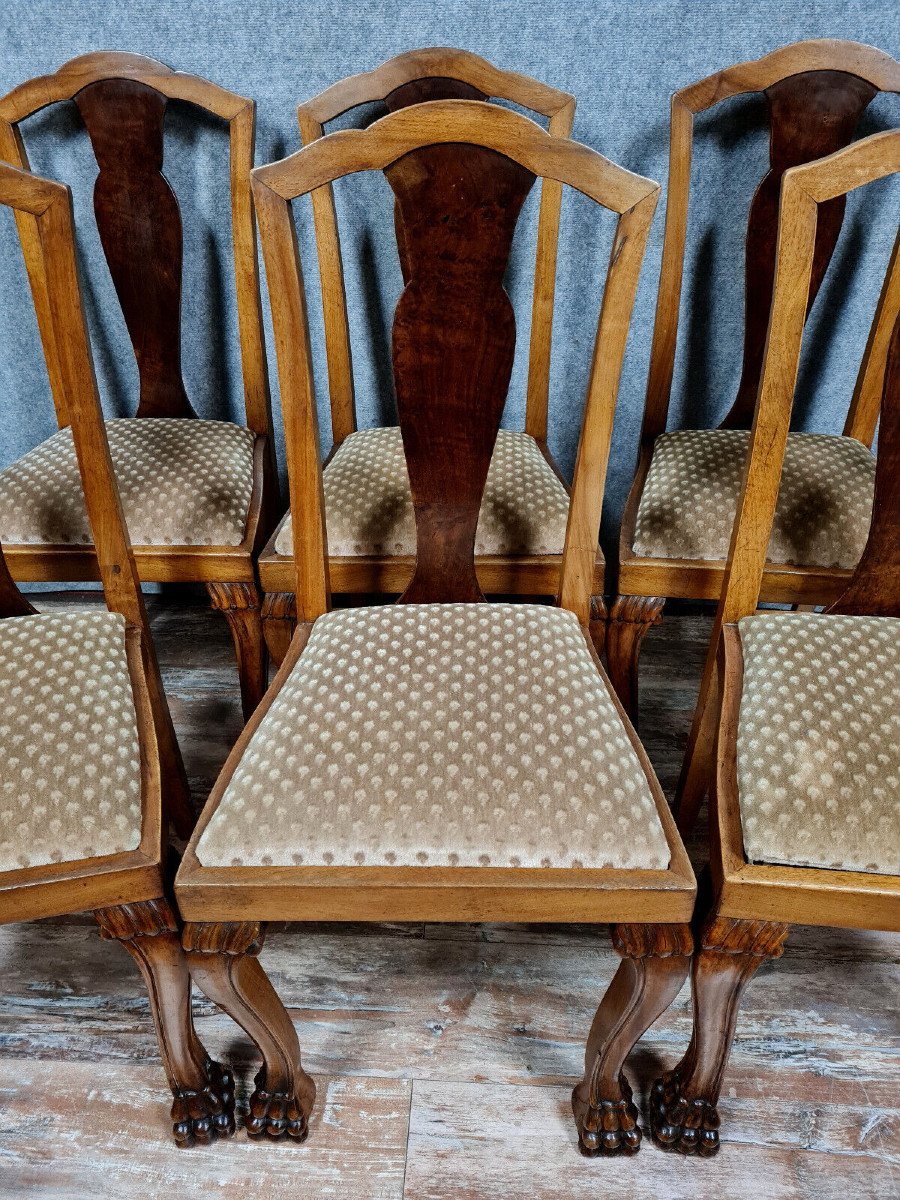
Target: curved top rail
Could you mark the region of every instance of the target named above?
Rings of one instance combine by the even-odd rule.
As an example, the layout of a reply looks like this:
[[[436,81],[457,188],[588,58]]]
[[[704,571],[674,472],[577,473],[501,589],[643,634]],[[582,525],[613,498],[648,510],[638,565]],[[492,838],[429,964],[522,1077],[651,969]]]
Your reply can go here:
[[[705,111],[723,100],[740,94],[763,91],[786,77],[810,71],[842,71],[866,80],[881,91],[900,92],[900,63],[885,52],[866,44],[836,39],[817,39],[799,42],[775,50],[757,60],[737,64],[677,91],[673,97],[673,103],[679,103],[695,114]]]
[[[0,161],[0,205],[37,216],[41,215],[53,203],[60,200],[65,201],[69,194],[69,188],[64,184],[39,176]]]
[[[150,86],[168,98],[189,102],[229,122],[254,103],[250,99],[228,91],[210,81],[196,75],[174,71],[161,62],[143,55],[112,51],[96,51],[71,59],[52,74],[37,77],[18,86],[0,100],[0,119],[16,124],[53,103],[71,99],[86,86],[103,80],[130,79]]]
[[[411,50],[392,58],[370,71],[352,76],[338,82],[298,107],[298,113],[323,125],[356,106],[384,99],[398,87],[425,78],[451,78],[472,86],[486,95],[504,99],[548,117],[576,102],[571,94],[550,87],[526,75],[498,68],[487,60],[468,51],[445,47]]]
[[[572,186],[609,210],[622,214],[659,189],[659,184],[626,170],[588,147],[564,138],[556,138],[526,117],[481,101],[452,100],[424,102],[389,114],[364,130],[346,130],[328,134],[281,161],[254,169],[253,179],[289,201],[346,175],[368,170],[382,170],[409,152],[428,145],[452,143],[474,144],[503,154],[536,175]]]
[[[786,195],[789,189],[800,188],[819,204],[892,174],[900,173],[900,128],[881,132],[859,140],[830,155],[792,168],[785,173],[782,187]]]

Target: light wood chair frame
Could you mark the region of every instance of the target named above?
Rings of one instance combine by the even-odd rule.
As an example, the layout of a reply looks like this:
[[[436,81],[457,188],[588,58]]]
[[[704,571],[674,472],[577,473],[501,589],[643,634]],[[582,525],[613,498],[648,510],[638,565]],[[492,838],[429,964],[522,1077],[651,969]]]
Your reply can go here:
[[[255,433],[252,494],[242,543],[235,546],[132,546],[141,580],[165,583],[201,582],[207,587],[213,606],[223,612],[229,622],[238,662],[244,712],[247,717],[266,689],[267,676],[255,558],[278,519],[280,507],[260,293],[256,229],[250,185],[255,143],[255,102],[197,76],[175,71],[151,58],[135,54],[105,51],[90,53],[67,62],[54,73],[27,81],[0,99],[0,158],[26,171],[30,165],[19,125],[50,104],[72,100],[83,88],[105,80],[133,80],[152,88],[168,99],[184,101],[229,124],[232,234],[246,424]],[[90,546],[41,544],[8,545],[6,554],[14,578],[29,582],[94,580],[100,577],[95,553]],[[16,217],[51,383],[57,383],[57,356],[50,319],[42,249],[32,216],[21,212]],[[70,422],[63,400],[56,399],[57,422],[62,429]],[[54,397],[61,395],[59,386],[53,388]]]
[[[787,171],[783,180],[775,286],[764,365],[742,490],[699,703],[686,762],[686,778],[705,777],[715,763],[711,792],[711,868],[713,899],[693,966],[695,1023],[692,1044],[682,1063],[656,1086],[652,1108],[655,1133],[663,1146],[686,1153],[714,1154],[719,1144],[717,1102],[734,1030],[740,993],[761,962],[780,955],[791,924],[900,931],[900,876],[749,862],[744,848],[737,777],[737,735],[744,663],[737,621],[757,611],[767,567],[766,553],[775,511],[800,356],[819,204],[900,171],[900,130],[870,136],[833,155]],[[889,361],[889,345],[900,346],[900,271],[899,234],[870,332],[856,394],[867,426],[877,424]],[[874,543],[875,520],[862,561],[831,606],[845,612],[900,616],[896,530],[881,531]],[[692,824],[703,791],[694,788],[679,816],[682,828]]]
[[[183,1144],[210,1140],[215,1133],[233,1130],[233,1087],[229,1076],[211,1061],[197,1038],[191,1021],[189,972],[180,943],[180,924],[167,899],[162,861],[166,849],[162,799],[166,763],[159,751],[158,731],[170,726],[135,565],[129,546],[100,409],[78,281],[69,188],[0,163],[0,203],[29,218],[28,229],[41,246],[43,317],[54,347],[53,391],[57,403],[65,407],[72,428],[107,606],[125,618],[127,659],[136,713],[140,757],[142,822],[139,847],[131,851],[0,872],[0,924],[92,910],[103,937],[119,941],[137,962],[147,985],[164,1066],[175,1098],[172,1109],[175,1138]],[[0,618],[26,618],[36,611],[12,580],[0,546]]]
[[[610,675],[634,720],[637,710],[638,654],[647,629],[659,622],[665,598],[719,600],[725,573],[725,560],[661,559],[636,555],[633,549],[637,514],[657,438],[666,431],[676,352],[689,208],[694,118],[730,98],[762,91],[791,76],[814,71],[840,71],[860,77],[882,92],[900,92],[900,63],[880,50],[854,42],[826,39],[796,43],[717,73],[674,93],[671,99],[670,151],[663,252],[644,412],[636,471],[621,521],[615,598],[610,602],[607,641]],[[842,568],[800,566],[766,561],[760,599],[769,602],[827,604],[840,594],[853,572]],[[871,447],[881,394],[873,396],[860,375],[842,433]]]
[[[633,1152],[640,1138],[634,1107],[619,1078],[622,1062],[634,1043],[674,997],[686,976],[692,942],[687,924],[696,890],[690,865],[647,757],[620,706],[619,710],[652,789],[672,857],[667,870],[362,867],[260,868],[204,867],[197,858],[196,847],[254,734],[302,655],[315,620],[331,607],[317,417],[302,274],[290,201],[353,172],[384,169],[413,150],[440,143],[461,143],[490,148],[538,175],[574,187],[619,217],[600,313],[575,470],[558,602],[578,616],[588,645],[595,556],[618,383],[642,258],[659,188],[573,141],[554,137],[525,117],[482,102],[455,100],[416,104],[384,117],[363,131],[342,131],[317,140],[292,157],[254,171],[253,184],[273,313],[286,435],[291,502],[295,513],[293,579],[300,623],[275,682],[230,755],[185,854],[176,885],[192,972],[202,988],[249,1031],[265,1055],[264,1090],[251,1101],[254,1131],[265,1130],[268,1095],[276,1089],[293,1105],[295,1136],[302,1134],[315,1089],[300,1067],[296,1034],[255,959],[266,920],[365,920],[614,922],[614,943],[625,959],[598,1013],[588,1044],[585,1077],[573,1100],[585,1152]],[[267,1132],[284,1133],[284,1122]]]
[[[371,71],[342,80],[298,107],[298,118],[304,146],[324,136],[326,125],[355,107],[384,100],[403,85],[430,79],[448,79],[469,85],[485,95],[510,102],[548,119],[548,131],[553,137],[570,138],[576,106],[576,97],[521,74],[500,69],[476,54],[452,48],[429,48],[410,51],[391,59]],[[321,285],[333,446],[326,459],[326,467],[343,441],[357,429],[351,356],[351,345],[340,241],[333,189],[330,183],[311,191],[311,199]],[[547,445],[552,333],[562,191],[557,180],[542,179],[539,211],[524,431],[536,440],[538,448],[567,491],[568,487]],[[274,546],[284,521],[260,554],[259,571],[264,593],[264,625],[269,648],[275,661],[283,660],[296,620],[291,557],[277,553]],[[476,569],[483,589],[489,594],[554,595],[559,586],[560,555],[478,555]],[[331,586],[336,593],[383,594],[401,593],[412,575],[413,556],[381,555],[330,558]],[[593,628],[596,644],[602,648],[605,632],[602,594],[605,563],[598,547],[595,569],[595,614]]]

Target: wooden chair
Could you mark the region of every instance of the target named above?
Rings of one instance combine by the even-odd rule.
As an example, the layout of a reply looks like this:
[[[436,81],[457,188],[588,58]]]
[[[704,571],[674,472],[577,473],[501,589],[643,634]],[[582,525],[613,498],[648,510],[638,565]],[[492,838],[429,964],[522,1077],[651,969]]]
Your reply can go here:
[[[716,601],[721,593],[732,515],[738,496],[761,369],[772,294],[780,182],[787,169],[838,150],[850,142],[861,113],[879,91],[900,92],[900,64],[877,49],[851,42],[824,40],[798,43],[710,76],[672,95],[670,157],[664,248],[638,465],[622,519],[615,600],[610,605],[606,644],[610,677],[633,720],[637,712],[639,647],[648,628],[659,621],[666,597]],[[761,91],[767,99],[770,133],[770,167],[753,197],[747,227],[743,366],[736,398],[717,430],[666,430],[676,348],[687,227],[694,117],[731,97]],[[874,485],[874,460],[870,454],[878,403],[858,394],[853,397],[842,437],[802,432],[790,433],[780,498],[760,597],[764,601],[827,605],[843,591],[865,543]],[[836,245],[844,214],[844,198],[836,198],[821,215],[809,300],[812,305]]]
[[[256,1135],[304,1137],[315,1088],[301,1067],[295,1028],[257,962],[266,920],[563,921],[614,922],[613,941],[624,959],[589,1034],[585,1076],[573,1099],[582,1148],[588,1153],[634,1153],[641,1137],[622,1064],[631,1047],[676,995],[688,970],[694,877],[651,766],[603,673],[588,631],[604,480],[618,383],[637,280],[659,187],[499,106],[455,99],[406,107],[362,130],[328,134],[286,160],[255,170],[253,187],[273,308],[293,510],[294,585],[300,622],[277,678],[225,764],[176,879],[192,975],[203,990],[242,1025],[264,1054],[247,1128]],[[399,604],[329,611],[327,536],[305,302],[290,201],[354,172],[384,170],[401,208],[409,275],[393,323],[393,360],[400,422],[416,516],[417,564]],[[619,216],[594,350],[565,543],[559,605],[485,603],[474,564],[475,528],[511,369],[514,325],[501,280],[519,209],[535,174],[574,187]]]
[[[720,668],[722,700],[698,709],[695,721],[717,726],[711,856],[714,897],[693,966],[694,1030],[690,1048],[679,1066],[656,1086],[652,1104],[654,1136],[662,1146],[686,1153],[713,1154],[719,1146],[717,1105],[742,989],[762,962],[780,955],[791,923],[900,931],[900,811],[897,801],[900,743],[897,704],[900,652],[900,262],[895,249],[868,343],[857,395],[882,398],[874,507],[868,538],[859,563],[825,613],[756,612],[766,568],[766,549],[775,515],[809,290],[820,228],[834,199],[872,181],[900,171],[900,130],[875,135],[811,164],[795,167],[784,175],[772,309],[747,473],[739,503],[707,669]],[[707,752],[708,738],[695,736],[687,776]]]
[[[244,712],[247,717],[266,689],[267,675],[254,557],[278,520],[278,496],[260,304],[255,228],[249,181],[254,156],[255,104],[196,76],[174,72],[161,63],[139,55],[99,52],[72,59],[54,74],[28,81],[0,100],[0,156],[21,168],[29,167],[19,124],[50,104],[73,99],[86,126],[100,170],[94,192],[94,209],[100,238],[137,361],[140,389],[136,417],[108,421],[107,429],[139,574],[143,581],[204,583],[214,604],[228,619],[236,650]],[[169,99],[184,101],[229,123],[233,240],[247,429],[229,422],[197,420],[181,376],[180,328],[182,229],[178,201],[162,173],[164,116]],[[78,581],[98,578],[98,567],[83,507],[67,412],[56,404],[60,431],[0,474],[0,530],[12,576],[20,581]],[[41,249],[30,216],[20,215],[18,225],[52,381],[56,357],[48,324]]]
[[[321,280],[333,445],[325,464],[325,497],[330,546],[329,572],[332,594],[400,594],[413,576],[415,525],[399,427],[358,431],[351,360],[351,345],[340,244],[333,191],[330,184],[314,190],[311,198]],[[541,181],[524,432],[500,430],[486,489],[476,543],[476,569],[482,590],[492,595],[551,596],[557,593],[568,506],[568,489],[548,448],[548,406],[554,295],[562,188],[554,179]],[[382,103],[390,112],[421,101],[497,97],[549,119],[549,132],[556,137],[570,137],[576,98],[520,74],[502,70],[469,52],[445,48],[414,50],[389,60],[373,71],[343,80],[297,108],[304,145],[322,137],[327,123],[363,104]],[[259,569],[264,598],[264,627],[270,652],[277,663],[284,658],[296,621],[290,511],[260,555]],[[595,567],[596,608],[592,628],[599,649],[605,636],[603,600],[604,561],[598,548]],[[409,271],[400,206],[394,208],[401,271],[406,282]]]
[[[118,941],[135,959],[146,982],[164,1065],[173,1094],[173,1134],[182,1145],[234,1129],[232,1078],[209,1059],[191,1024],[190,983],[176,916],[165,897],[162,864],[165,828],[161,808],[163,762],[156,741],[165,704],[135,567],[129,546],[99,406],[77,279],[69,191],[63,186],[0,163],[0,203],[29,218],[29,228],[42,247],[44,330],[52,333],[54,398],[64,406],[71,424],[108,610],[39,615],[13,581],[0,546],[0,801],[0,924],[92,910],[104,938]]]

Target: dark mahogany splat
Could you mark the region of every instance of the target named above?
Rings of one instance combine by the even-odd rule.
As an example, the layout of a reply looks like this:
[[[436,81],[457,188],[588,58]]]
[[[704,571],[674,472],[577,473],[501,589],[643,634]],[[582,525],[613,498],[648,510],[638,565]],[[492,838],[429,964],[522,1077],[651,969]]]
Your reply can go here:
[[[726,428],[750,428],[761,372],[774,283],[775,258],[781,181],[786,170],[839,150],[850,142],[862,113],[877,93],[877,87],[858,77],[841,71],[810,71],[785,78],[766,90],[770,121],[770,169],[761,182],[751,203],[746,241],[745,332],[742,375],[735,403],[721,425]],[[814,301],[835,248],[844,217],[845,197],[841,196],[819,206],[817,233],[807,312]]]
[[[163,126],[166,98],[153,88],[133,80],[113,79],[90,84],[74,97],[88,132],[100,168],[94,191],[94,208],[100,237],[137,360],[140,379],[139,417],[194,417],[182,380],[180,343],[182,262],[182,227],[178,201],[162,172],[163,158]]]
[[[880,416],[873,515],[866,547],[847,589],[827,611],[839,613],[900,617],[900,459],[900,315],[897,316],[889,348]]]
[[[484,101],[488,98],[477,89],[458,80],[441,77],[431,77],[412,81],[395,89],[385,99],[385,105],[390,113],[415,104],[431,101],[458,99]],[[394,212],[395,231],[402,276],[405,285],[409,279],[409,269],[399,203],[395,203]],[[479,153],[478,148],[470,147],[472,153]]]
[[[484,600],[474,569],[474,544],[481,500],[508,389],[515,346],[515,318],[503,281],[518,214],[536,177],[502,154],[469,145],[441,144],[408,153],[385,171],[398,203],[407,281],[396,311],[393,328],[393,360],[397,405],[416,518],[417,558],[414,576],[401,600],[408,602]]]

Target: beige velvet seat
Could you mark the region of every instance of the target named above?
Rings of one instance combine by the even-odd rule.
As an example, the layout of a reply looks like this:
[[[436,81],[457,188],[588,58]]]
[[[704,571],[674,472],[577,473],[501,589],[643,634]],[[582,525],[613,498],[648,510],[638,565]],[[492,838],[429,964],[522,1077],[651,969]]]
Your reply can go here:
[[[203,866],[419,866],[668,869],[669,849],[648,779],[648,766],[635,749],[574,613],[542,605],[413,604],[331,612],[317,620],[306,648],[249,744],[196,849]]]
[[[678,430],[662,434],[656,441],[646,481],[637,510],[633,546],[634,554],[653,558],[719,561],[726,559],[750,436],[749,429]],[[789,436],[768,557],[770,561],[801,566],[853,569],[859,561],[871,521],[876,460],[867,447],[853,438],[798,432]]]
[[[348,435],[324,470],[324,490],[329,552],[335,556],[395,554],[415,555],[415,523],[408,475],[399,426],[363,430]],[[562,554],[569,502],[567,492],[533,438],[524,433],[500,429],[486,483],[476,538],[476,554]],[[276,553],[288,556],[293,552],[290,513],[280,527],[275,544]]]
[[[104,611],[15,617],[0,622],[0,743],[4,749],[0,761],[0,872],[137,850],[141,840],[141,770],[136,714],[126,655],[124,616]]]
[[[748,861],[900,875],[900,715],[896,703],[900,690],[900,619],[872,617],[775,612],[742,618],[739,625],[744,667],[737,741],[737,778],[744,845]]]
[[[133,544],[151,546],[185,545],[238,546],[244,539],[253,487],[253,451],[255,436],[251,430],[227,422],[174,418],[125,418],[106,421],[106,430],[123,508]],[[64,428],[0,473],[0,540],[7,544],[87,545],[92,542],[70,428]]]

